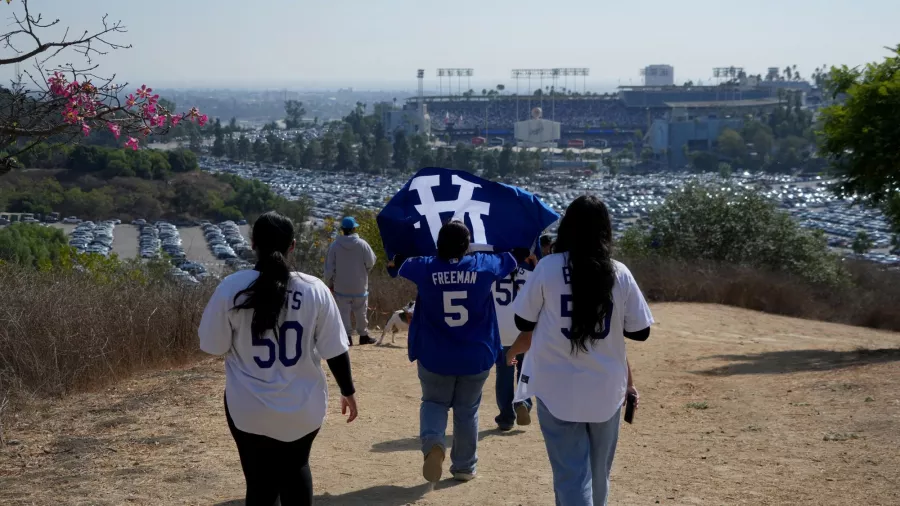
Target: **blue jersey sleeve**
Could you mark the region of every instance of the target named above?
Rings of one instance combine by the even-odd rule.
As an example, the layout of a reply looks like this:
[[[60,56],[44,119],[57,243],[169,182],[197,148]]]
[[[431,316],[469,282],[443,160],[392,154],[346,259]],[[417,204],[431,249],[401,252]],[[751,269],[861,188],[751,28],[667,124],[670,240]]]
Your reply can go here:
[[[505,252],[506,253],[494,254],[483,254],[482,259],[484,263],[485,270],[491,273],[498,279],[503,279],[516,270],[519,265],[511,253]]]
[[[419,285],[424,276],[425,270],[425,263],[423,257],[412,257],[405,260],[396,274],[411,281],[417,285]]]

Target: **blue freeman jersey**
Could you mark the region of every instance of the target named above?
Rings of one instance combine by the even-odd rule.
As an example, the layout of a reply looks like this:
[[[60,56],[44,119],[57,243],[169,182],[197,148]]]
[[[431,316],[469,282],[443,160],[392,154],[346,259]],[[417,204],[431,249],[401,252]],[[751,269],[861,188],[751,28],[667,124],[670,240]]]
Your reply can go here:
[[[513,302],[518,294],[522,290],[531,271],[523,267],[519,267],[510,274],[496,280],[492,288],[494,302],[501,343],[505,347],[511,347],[520,333],[515,323],[515,313],[513,309]]]
[[[475,253],[466,256],[457,262],[448,262],[435,257],[415,257],[407,259],[397,273],[417,284],[418,293],[409,334],[409,357],[411,361],[418,360],[422,366],[433,373],[445,375],[467,375],[480,373],[491,368],[495,362],[501,347],[492,290],[496,281],[509,275],[518,265],[510,253],[497,254]]]

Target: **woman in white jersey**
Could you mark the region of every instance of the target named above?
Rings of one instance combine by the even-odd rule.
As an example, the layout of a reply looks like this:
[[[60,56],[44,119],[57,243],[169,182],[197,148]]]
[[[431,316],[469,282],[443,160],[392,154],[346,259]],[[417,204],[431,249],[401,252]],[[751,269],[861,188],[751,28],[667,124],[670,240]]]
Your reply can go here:
[[[259,217],[253,226],[252,243],[259,259],[254,270],[239,271],[225,278],[217,288],[204,312],[199,329],[201,348],[208,353],[225,356],[226,377],[225,408],[228,425],[237,447],[246,482],[246,504],[271,506],[279,497],[282,505],[310,505],[313,498],[312,478],[308,463],[311,447],[326,415],[327,387],[320,360],[325,359],[341,391],[342,413],[349,412],[348,424],[357,417],[347,338],[337,306],[328,288],[317,278],[290,270],[286,257],[294,248],[294,226],[290,219],[273,211]]]
[[[556,504],[562,506],[606,505],[608,496],[609,478],[618,436],[620,411],[627,392],[637,396],[626,357],[625,338],[647,340],[653,320],[648,306],[630,271],[622,264],[611,259],[612,231],[609,214],[605,205],[593,196],[581,196],[570,205],[560,223],[554,253],[541,261],[514,302],[517,325],[522,332],[507,354],[509,363],[514,363],[516,355],[526,352],[516,400],[536,396],[538,416],[553,473]]]

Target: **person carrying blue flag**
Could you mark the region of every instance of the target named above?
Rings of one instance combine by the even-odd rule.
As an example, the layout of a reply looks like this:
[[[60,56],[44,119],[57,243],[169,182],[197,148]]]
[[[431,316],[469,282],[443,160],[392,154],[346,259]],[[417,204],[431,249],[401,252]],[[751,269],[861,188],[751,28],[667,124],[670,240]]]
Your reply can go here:
[[[418,287],[416,307],[409,333],[409,360],[418,362],[418,374],[422,390],[422,402],[420,408],[420,438],[424,455],[423,476],[429,482],[440,481],[446,450],[445,436],[449,410],[453,407],[454,431],[450,470],[455,480],[467,482],[476,476],[478,428],[478,415],[484,383],[501,353],[501,345],[492,296],[492,287],[495,281],[509,275],[522,261],[536,262],[527,248],[517,248],[514,253],[467,253],[470,246],[470,232],[463,222],[449,221],[440,229],[437,241],[437,256],[396,257],[388,264],[389,272],[413,281]]]
[[[418,293],[409,333],[409,359],[417,362],[423,394],[420,410],[420,436],[424,455],[423,476],[433,482],[440,479],[445,452],[445,434],[450,407],[454,413],[454,436],[450,470],[456,480],[474,479],[477,456],[478,413],[483,385],[501,352],[501,343],[492,291],[495,282],[505,278],[522,264],[537,262],[531,251],[537,248],[540,234],[560,217],[534,195],[519,188],[485,180],[467,172],[449,169],[430,167],[421,170],[392,198],[376,218],[389,263],[389,273],[409,279],[417,285]]]

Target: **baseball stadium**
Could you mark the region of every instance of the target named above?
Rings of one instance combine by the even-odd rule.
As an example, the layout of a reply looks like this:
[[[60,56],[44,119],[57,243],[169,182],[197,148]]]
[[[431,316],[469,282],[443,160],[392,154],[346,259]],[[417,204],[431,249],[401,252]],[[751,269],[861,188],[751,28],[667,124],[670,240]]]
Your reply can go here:
[[[417,131],[426,131],[447,143],[468,142],[497,146],[507,144],[561,148],[620,148],[632,143],[647,145],[662,159],[668,158],[668,165],[682,165],[680,146],[689,141],[693,145],[712,144],[723,128],[731,128],[748,117],[757,117],[771,110],[783,101],[777,83],[763,82],[743,75],[729,75],[729,69],[721,69],[725,82],[715,85],[659,85],[621,86],[613,93],[596,93],[584,90],[576,91],[564,87],[542,86],[529,93],[505,91],[503,86],[477,93],[473,90],[428,95],[422,94],[421,77],[419,95],[408,98],[400,113],[406,121],[415,122]],[[539,143],[516,134],[517,130],[524,131],[526,122],[541,121],[552,128],[533,128],[529,131],[558,132],[555,139],[542,138]],[[527,71],[515,70],[514,78]]]

